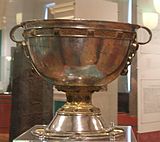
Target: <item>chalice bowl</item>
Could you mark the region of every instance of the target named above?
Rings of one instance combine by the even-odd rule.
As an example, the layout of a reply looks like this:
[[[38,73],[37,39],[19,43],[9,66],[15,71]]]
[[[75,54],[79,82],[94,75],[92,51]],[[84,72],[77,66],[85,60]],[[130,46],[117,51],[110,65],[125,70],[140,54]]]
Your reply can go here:
[[[38,137],[43,137],[49,139],[75,139],[86,140],[103,139],[109,136],[111,133],[117,135],[121,134],[124,131],[114,127],[109,127],[105,125],[102,119],[100,109],[93,105],[91,100],[93,92],[98,91],[105,85],[106,85],[115,79],[121,74],[127,74],[127,68],[131,63],[132,59],[135,55],[139,45],[148,43],[151,39],[152,35],[151,31],[146,27],[133,24],[114,22],[76,19],[71,20],[59,19],[49,19],[47,20],[37,20],[27,21],[13,27],[10,33],[11,39],[17,43],[22,45],[27,56],[34,68],[38,73],[40,75],[46,79],[53,82],[55,86],[58,90],[66,92],[67,101],[56,113],[49,125],[44,128],[38,128],[31,132]],[[137,30],[141,28],[147,31],[149,35],[147,41],[143,42],[137,42]],[[19,28],[23,28],[23,33],[22,33],[24,40],[18,41],[15,36],[15,31]]]

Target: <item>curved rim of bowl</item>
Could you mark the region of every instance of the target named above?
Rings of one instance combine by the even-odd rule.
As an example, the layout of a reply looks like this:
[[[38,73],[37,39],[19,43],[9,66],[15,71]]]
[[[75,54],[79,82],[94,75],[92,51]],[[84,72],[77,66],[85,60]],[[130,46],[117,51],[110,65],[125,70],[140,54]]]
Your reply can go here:
[[[106,25],[108,29],[109,28],[113,29],[111,28],[117,29],[126,30],[130,31],[134,29],[139,29],[141,26],[137,24],[133,24],[120,22],[108,21],[98,20],[94,20],[78,19],[33,19],[35,20],[30,20],[22,22],[21,25],[25,27],[27,28],[25,29],[36,28],[40,28],[47,27],[47,24],[58,24],[60,27],[61,23],[62,25],[65,24],[67,24],[63,26],[73,26],[71,25],[75,26],[79,26],[92,28],[97,28],[95,27],[101,28],[105,28]]]

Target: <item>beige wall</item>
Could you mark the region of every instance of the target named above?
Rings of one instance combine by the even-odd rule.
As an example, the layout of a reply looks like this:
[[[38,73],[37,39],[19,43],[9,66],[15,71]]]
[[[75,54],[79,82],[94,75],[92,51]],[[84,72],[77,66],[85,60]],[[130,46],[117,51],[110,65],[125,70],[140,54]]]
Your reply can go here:
[[[146,132],[155,131],[160,131],[160,45],[159,47],[160,41],[159,39],[160,35],[160,19],[159,22],[156,28],[152,30],[153,37],[151,42],[143,47],[141,46],[138,53],[138,105],[138,132],[142,133]],[[145,12],[155,12],[155,10],[153,6],[153,1],[151,0],[137,0],[138,2],[137,6],[138,6],[137,12],[138,14],[138,24],[143,25],[142,20],[142,13]],[[138,40],[142,40],[143,41],[147,39],[148,37],[147,33],[143,31],[139,31],[139,36]]]

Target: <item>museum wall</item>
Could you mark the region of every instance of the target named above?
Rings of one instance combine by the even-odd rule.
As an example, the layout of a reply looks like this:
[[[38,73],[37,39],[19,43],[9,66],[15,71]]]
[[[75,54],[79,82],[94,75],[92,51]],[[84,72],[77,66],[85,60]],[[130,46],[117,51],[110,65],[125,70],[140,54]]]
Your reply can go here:
[[[144,47],[140,46],[138,54],[138,60],[137,58],[138,64],[137,70],[138,76],[138,132],[141,133],[153,131],[159,131],[160,129],[160,105],[159,107],[160,101],[160,59],[160,45],[159,47],[160,41],[159,39],[160,35],[160,17],[158,16],[159,19],[158,24],[153,30],[152,28],[152,39],[150,43],[145,45]],[[142,17],[143,12],[156,12],[152,0],[137,0],[137,11],[138,17],[137,22],[142,25],[144,24],[142,18],[143,20],[143,15]],[[143,31],[139,31],[139,40],[145,41],[148,37],[147,33]],[[151,17],[147,17],[150,19],[147,20],[151,20]]]

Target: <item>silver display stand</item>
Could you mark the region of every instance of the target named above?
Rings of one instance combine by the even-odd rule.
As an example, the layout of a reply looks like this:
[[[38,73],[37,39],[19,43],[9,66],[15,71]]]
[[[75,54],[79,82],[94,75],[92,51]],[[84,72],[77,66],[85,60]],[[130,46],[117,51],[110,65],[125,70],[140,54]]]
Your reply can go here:
[[[137,142],[137,141],[133,132],[131,126],[117,126],[124,129],[124,135],[117,137],[115,137],[111,136],[105,139],[101,140],[74,140],[72,139],[71,141],[70,139],[66,140],[67,139],[63,140],[56,140],[58,139],[53,140],[43,139],[39,139],[39,138],[32,135],[31,131],[37,128],[41,128],[46,126],[38,125],[37,125],[33,127],[22,134],[12,141],[15,142],[75,142],[73,141],[79,142],[83,141],[87,142],[85,141],[92,142],[90,141],[99,142]]]

